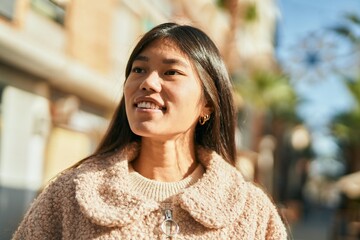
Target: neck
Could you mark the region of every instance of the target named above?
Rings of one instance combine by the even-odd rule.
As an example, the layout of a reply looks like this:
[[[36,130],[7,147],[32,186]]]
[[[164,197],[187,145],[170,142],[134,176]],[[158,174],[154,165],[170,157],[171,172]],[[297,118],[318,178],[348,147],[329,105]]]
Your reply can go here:
[[[185,142],[179,139],[168,141],[158,141],[146,138],[142,138],[140,154],[132,163],[133,169],[146,178],[164,182],[176,182],[190,175],[195,169],[197,165],[194,142]]]

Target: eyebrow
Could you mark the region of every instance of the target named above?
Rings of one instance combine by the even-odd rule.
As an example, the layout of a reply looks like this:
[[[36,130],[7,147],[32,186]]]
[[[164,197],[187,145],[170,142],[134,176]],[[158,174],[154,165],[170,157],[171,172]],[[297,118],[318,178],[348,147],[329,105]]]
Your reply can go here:
[[[145,56],[141,55],[139,55],[135,57],[134,60],[135,61],[144,61],[148,62],[149,60],[149,58]]]
[[[179,59],[171,58],[167,58],[162,60],[162,62],[165,64],[178,64],[182,66],[187,68],[189,65],[185,62]],[[141,61],[148,62],[150,59],[147,57],[143,55],[137,55],[139,56],[135,57],[134,61]]]
[[[162,62],[165,64],[178,64],[186,68],[188,67],[188,64],[185,62],[179,59],[175,59],[171,58],[169,59],[164,59]]]

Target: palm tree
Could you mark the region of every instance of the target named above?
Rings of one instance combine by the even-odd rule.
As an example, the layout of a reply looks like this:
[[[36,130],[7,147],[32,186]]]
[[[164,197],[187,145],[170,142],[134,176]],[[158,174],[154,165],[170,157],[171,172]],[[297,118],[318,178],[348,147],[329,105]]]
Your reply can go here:
[[[360,65],[357,69],[358,73],[358,77],[353,77],[343,76],[344,83],[354,100],[354,105],[351,111],[337,115],[332,122],[331,128],[335,136],[338,138],[343,151],[344,156],[347,162],[347,171],[349,174],[355,172],[360,171],[360,72]],[[347,14],[344,18],[345,22],[329,29],[344,38],[352,45],[354,53],[358,54],[358,58],[359,60],[360,42],[360,35],[358,35],[360,28],[360,17],[355,14]],[[347,224],[351,225],[351,222],[359,222],[359,215],[355,214],[359,208],[359,199],[354,199],[350,198],[344,198],[342,205],[342,209],[338,210],[334,226],[339,226],[336,222],[340,222],[342,225]],[[345,237],[344,234],[350,237],[352,233],[344,232],[343,229],[334,228],[334,238],[338,235]]]
[[[335,135],[339,140],[344,150],[345,157],[348,161],[348,167],[350,172],[360,171],[360,75],[358,78],[353,80],[349,80],[345,82],[347,87],[349,91],[352,95],[355,101],[354,106],[352,110],[348,112],[340,114],[333,119],[332,128]]]
[[[349,172],[360,171],[360,74],[356,77],[349,77],[345,76],[343,77],[345,85],[353,97],[355,104],[351,111],[340,114],[334,118],[331,126],[334,133],[338,138],[343,147],[346,159],[348,159],[348,164]],[[329,29],[342,36],[352,44],[355,53],[360,51],[360,35],[356,34],[360,29],[360,17],[355,14],[346,14],[344,18],[345,22]],[[357,70],[360,71],[360,65]]]
[[[267,134],[276,134],[276,129],[274,132],[274,124],[281,122],[279,125],[284,126],[284,123],[294,123],[299,121],[295,112],[295,107],[297,103],[297,98],[286,76],[279,73],[267,71],[256,70],[246,77],[234,77],[234,81],[235,91],[241,98],[246,99],[241,107],[240,112],[242,114],[250,115],[252,119],[252,127],[251,125],[253,140],[249,147],[256,152],[258,142],[262,135]]]

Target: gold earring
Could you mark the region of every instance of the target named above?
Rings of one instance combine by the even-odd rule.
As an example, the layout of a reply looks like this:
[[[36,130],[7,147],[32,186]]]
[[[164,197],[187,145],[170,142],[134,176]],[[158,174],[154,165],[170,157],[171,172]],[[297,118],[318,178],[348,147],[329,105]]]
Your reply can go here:
[[[204,125],[210,118],[211,117],[207,114],[199,118],[199,121],[200,125]]]

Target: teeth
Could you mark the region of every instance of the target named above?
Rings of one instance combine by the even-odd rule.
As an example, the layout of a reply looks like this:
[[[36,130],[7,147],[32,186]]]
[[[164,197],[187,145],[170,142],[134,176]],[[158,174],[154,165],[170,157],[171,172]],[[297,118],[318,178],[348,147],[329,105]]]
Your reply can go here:
[[[160,109],[162,108],[157,105],[151,102],[139,102],[137,105],[138,108],[149,109]]]

